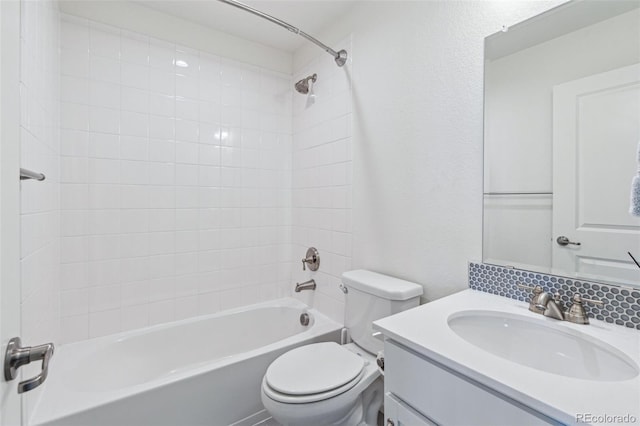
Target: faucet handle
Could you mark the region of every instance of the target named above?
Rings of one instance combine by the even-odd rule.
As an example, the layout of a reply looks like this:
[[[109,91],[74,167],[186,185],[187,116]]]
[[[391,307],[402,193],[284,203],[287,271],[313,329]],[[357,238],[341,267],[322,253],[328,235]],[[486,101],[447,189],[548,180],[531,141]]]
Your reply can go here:
[[[543,314],[546,308],[547,300],[550,296],[546,293],[544,291],[542,287],[538,285],[534,287],[526,285],[521,283],[517,283],[517,287],[532,290],[533,292],[529,301],[529,310],[535,313]]]
[[[598,305],[604,305],[603,301],[588,299],[583,298],[579,293],[575,293],[572,299],[573,303],[566,313],[565,319],[570,322],[581,324],[589,324],[589,320],[588,315],[583,305],[583,301],[584,302],[590,303]]]
[[[305,271],[308,264],[310,271],[317,271],[320,265],[320,256],[318,251],[315,247],[310,247],[306,253],[306,257],[302,259],[303,271]]]
[[[601,306],[605,304],[605,302],[604,301],[589,299],[582,297],[579,293],[575,293],[577,294],[574,294],[573,299],[574,303],[580,303],[585,302],[598,305]]]
[[[520,283],[516,283],[517,287],[525,289],[529,289],[533,291],[534,295],[537,295],[543,292],[543,288],[542,287],[538,285],[534,286],[531,286]]]

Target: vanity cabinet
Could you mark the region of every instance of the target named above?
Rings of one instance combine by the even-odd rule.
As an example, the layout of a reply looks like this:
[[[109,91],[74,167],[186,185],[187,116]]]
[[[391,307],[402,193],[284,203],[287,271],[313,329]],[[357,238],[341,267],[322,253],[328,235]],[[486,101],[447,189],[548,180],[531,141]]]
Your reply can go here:
[[[389,426],[456,425],[492,426],[511,425],[525,426],[536,425],[559,424],[551,419],[509,398],[393,341],[386,339],[385,348],[385,425]]]

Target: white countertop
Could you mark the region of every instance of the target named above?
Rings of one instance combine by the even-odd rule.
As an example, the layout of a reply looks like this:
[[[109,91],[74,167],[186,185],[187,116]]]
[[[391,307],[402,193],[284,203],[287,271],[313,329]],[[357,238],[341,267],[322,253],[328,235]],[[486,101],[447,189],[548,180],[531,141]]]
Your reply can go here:
[[[625,381],[594,381],[563,376],[542,371],[518,364],[484,351],[458,336],[448,325],[449,315],[463,311],[478,310],[515,314],[535,319],[547,326],[562,330],[575,330],[611,345],[640,365],[640,331],[593,320],[587,326],[551,319],[529,311],[527,303],[473,290],[464,291],[389,317],[374,322],[373,328],[383,333],[387,339],[393,340],[409,348],[540,412],[566,424],[586,424],[576,422],[576,413],[590,413],[594,415],[629,415],[635,417],[635,422],[625,424],[640,424],[640,375]]]

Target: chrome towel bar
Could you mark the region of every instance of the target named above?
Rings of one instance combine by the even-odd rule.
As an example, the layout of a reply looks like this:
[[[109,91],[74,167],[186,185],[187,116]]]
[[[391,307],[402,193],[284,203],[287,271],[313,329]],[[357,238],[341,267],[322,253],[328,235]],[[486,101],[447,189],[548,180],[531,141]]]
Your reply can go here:
[[[20,180],[33,179],[40,181],[44,181],[46,177],[45,176],[44,174],[32,171],[27,169],[21,168],[20,169]]]

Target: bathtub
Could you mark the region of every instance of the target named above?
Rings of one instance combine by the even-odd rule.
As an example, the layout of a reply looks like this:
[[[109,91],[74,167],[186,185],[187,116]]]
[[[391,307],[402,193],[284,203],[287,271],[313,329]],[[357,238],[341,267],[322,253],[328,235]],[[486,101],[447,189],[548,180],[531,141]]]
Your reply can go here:
[[[248,425],[255,424],[266,416],[260,401],[260,384],[267,367],[277,357],[293,347],[320,341],[338,341],[341,325],[294,299],[287,298],[218,313],[65,345],[57,349],[50,365],[49,377],[43,386],[29,425],[97,425]],[[311,318],[308,326],[301,325],[299,316],[307,312]]]

